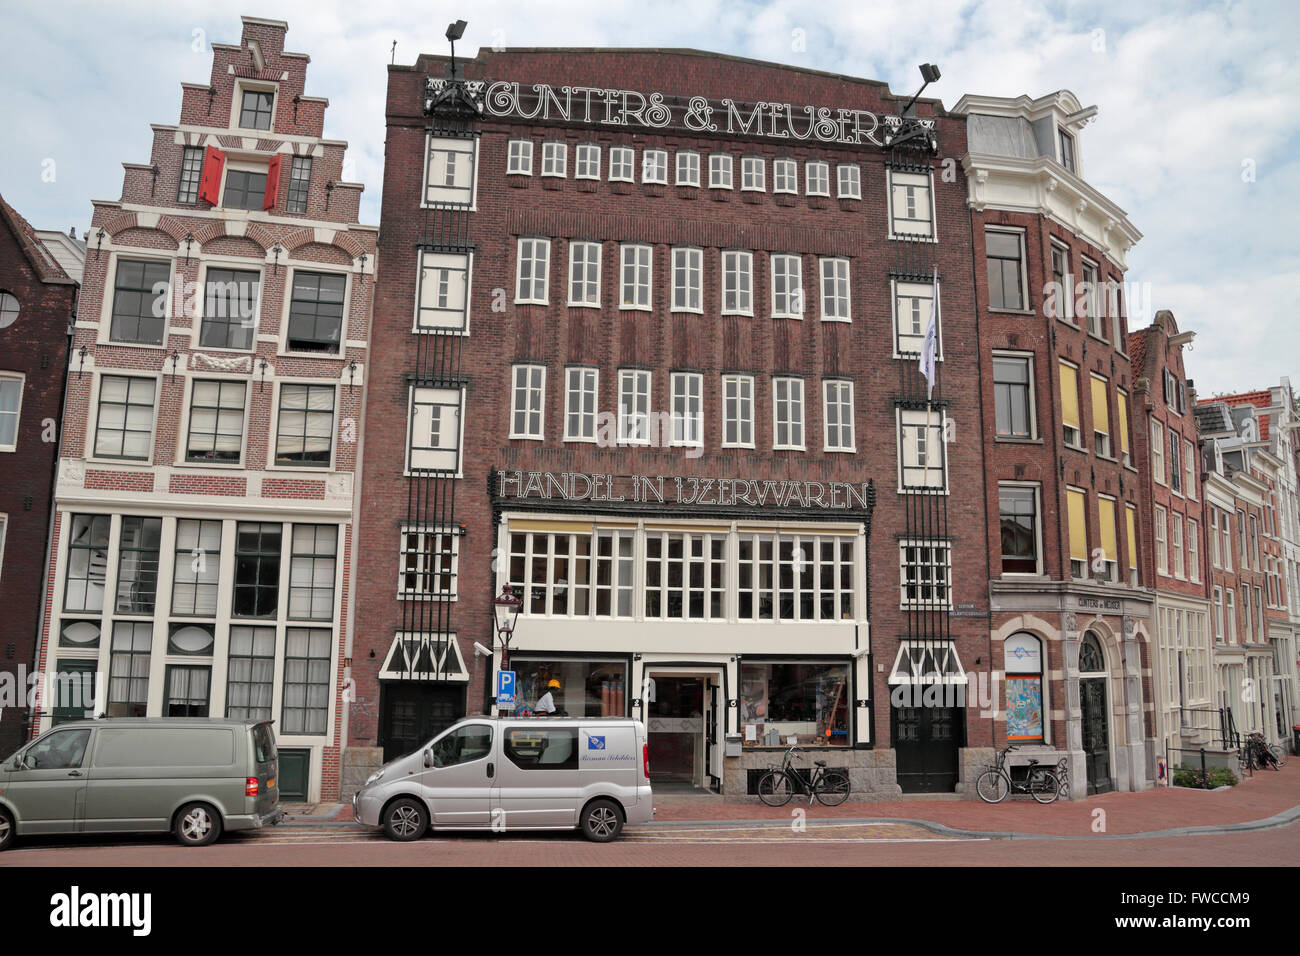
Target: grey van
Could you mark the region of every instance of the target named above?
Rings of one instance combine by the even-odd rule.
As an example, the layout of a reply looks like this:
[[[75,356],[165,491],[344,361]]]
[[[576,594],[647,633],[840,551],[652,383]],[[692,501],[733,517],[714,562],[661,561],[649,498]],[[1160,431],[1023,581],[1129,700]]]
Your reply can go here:
[[[390,838],[401,841],[418,840],[431,827],[436,830],[512,830],[580,829],[589,840],[605,843],[618,837],[625,823],[646,823],[654,818],[645,725],[627,718],[509,718],[471,717],[459,722],[416,751],[382,766],[353,797],[354,818],[363,825],[382,826]]]
[[[37,738],[0,764],[0,850],[8,848],[19,835],[77,833],[172,832],[184,846],[201,846],[212,843],[222,832],[262,827],[282,820],[277,783],[277,756],[271,722],[194,718],[106,718],[63,722]]]

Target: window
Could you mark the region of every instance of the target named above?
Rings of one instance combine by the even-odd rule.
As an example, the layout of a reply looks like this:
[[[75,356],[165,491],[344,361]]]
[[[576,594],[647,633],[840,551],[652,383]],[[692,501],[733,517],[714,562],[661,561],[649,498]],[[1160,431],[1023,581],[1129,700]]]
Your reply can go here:
[[[946,449],[944,443],[943,413],[930,410],[900,409],[898,441],[900,468],[900,489],[929,489],[946,490]]]
[[[1215,638],[1216,642],[1222,644],[1226,639],[1224,609],[1224,600],[1223,589],[1216,585],[1213,589],[1213,606]]]
[[[565,429],[564,440],[591,442],[596,440],[598,389],[599,372],[596,368],[574,367],[566,369]]]
[[[855,575],[854,539],[847,535],[772,534],[745,530],[737,533],[737,617],[743,621],[822,621],[852,620],[854,611],[853,600]]]
[[[744,251],[722,251],[722,315],[753,315],[752,278],[752,253]]]
[[[595,242],[571,242],[570,247],[569,294],[568,305],[574,307],[600,307],[599,289],[602,245]]]
[[[1101,308],[1100,284],[1098,268],[1096,264],[1084,259],[1082,263],[1082,288],[1078,303],[1082,315],[1086,318],[1088,332],[1096,337],[1104,339],[1104,318]]]
[[[1184,477],[1183,490],[1187,497],[1193,500],[1198,500],[1196,489],[1197,480],[1196,469],[1196,451],[1192,442],[1185,440],[1183,444],[1183,455]]]
[[[576,147],[575,179],[600,179],[600,161],[601,147],[594,144],[581,144]]]
[[[1041,574],[1039,538],[1038,496],[1036,487],[999,484],[998,488],[1002,563],[1002,574]]]
[[[901,586],[901,607],[921,607],[948,608],[951,601],[950,583],[951,575],[951,544],[946,542],[903,541],[900,546]]]
[[[643,154],[642,183],[667,184],[667,175],[668,155],[666,151],[659,149],[647,149]]]
[[[855,450],[855,442],[853,400],[853,382],[844,380],[828,380],[823,383],[824,414],[824,450],[829,451],[851,452]]]
[[[256,271],[215,268],[207,268],[205,277],[204,302],[199,341],[200,347],[247,350],[252,349],[257,325],[257,311],[260,295],[260,273]]]
[[[1199,583],[1201,579],[1200,572],[1199,541],[1199,523],[1188,516],[1187,523],[1187,565],[1188,577],[1192,582]]]
[[[295,525],[292,534],[289,585],[288,617],[292,620],[331,621],[334,616],[334,587],[335,583],[338,529],[335,525]]]
[[[805,190],[807,196],[822,196],[829,197],[830,193],[829,184],[829,163],[818,161],[805,163]]]
[[[558,177],[562,178],[567,176],[567,144],[559,142],[545,142],[543,146],[541,175],[545,177]]]
[[[153,614],[156,598],[161,530],[161,518],[123,516],[119,547],[118,583],[115,608],[118,614]]]
[[[512,408],[510,438],[541,440],[543,436],[543,409],[545,374],[545,367],[537,365],[515,365],[512,370]]]
[[[1080,489],[1066,487],[1070,568],[1070,576],[1076,579],[1083,579],[1087,577],[1089,555],[1086,522],[1086,492]]]
[[[1059,132],[1060,158],[1061,164],[1069,173],[1076,173],[1073,136],[1062,128]]]
[[[1119,430],[1121,461],[1126,466],[1132,466],[1129,437],[1128,397],[1126,391],[1117,388],[1117,415]]]
[[[1137,555],[1137,528],[1136,507],[1131,504],[1126,504],[1126,530],[1129,571],[1129,586],[1134,587],[1139,587],[1139,579]]]
[[[924,346],[925,335],[934,306],[935,286],[931,283],[922,283],[893,280],[893,300],[895,343],[895,357],[919,356]],[[941,329],[936,327],[936,358],[941,357]]]
[[[282,717],[280,728],[282,735],[327,733],[330,689],[331,630],[327,628],[288,628],[286,632],[286,645],[284,667]]]
[[[312,162],[312,158],[308,156],[293,156],[290,172],[286,211],[293,214],[303,214],[307,213]]]
[[[1164,427],[1159,421],[1151,420],[1151,439],[1152,473],[1153,479],[1159,484],[1166,485],[1166,479],[1164,447]]]
[[[1178,579],[1185,579],[1184,547],[1183,536],[1184,529],[1183,516],[1175,511],[1169,515],[1170,527],[1170,540],[1173,558],[1173,576]]]
[[[994,309],[1021,311],[1027,308],[1024,285],[1023,237],[1021,233],[1000,231],[988,229],[986,233],[986,256],[989,292],[989,308]]]
[[[170,274],[170,263],[119,259],[116,268],[109,339],[113,342],[152,345],[163,345]]]
[[[5,291],[0,291],[0,329],[7,328],[17,320],[21,307],[19,301],[12,293]]]
[[[673,274],[672,297],[671,310],[702,313],[702,250],[695,248],[674,248],[672,252]]]
[[[765,161],[759,157],[742,157],[742,191],[765,191],[766,187],[765,172]]]
[[[1033,405],[1032,372],[1032,355],[1003,355],[995,354],[993,360],[996,433],[998,437],[1032,439],[1035,435],[1035,418]]]
[[[458,728],[447,736],[439,740],[433,749],[433,767],[438,768],[454,766],[478,760],[490,755],[492,743],[491,728],[486,725],[469,725]]]
[[[96,457],[136,460],[148,460],[152,435],[156,381],[151,378],[132,378],[105,375],[101,379],[94,453]]]
[[[204,147],[187,147],[183,150],[181,170],[178,189],[177,202],[183,204],[193,204],[197,203],[199,186],[204,158]]]
[[[343,318],[347,276],[294,270],[289,310],[287,348],[291,351],[339,354],[343,333]]]
[[[930,178],[928,174],[903,173],[892,169],[887,171],[891,221],[891,237],[906,236],[933,238],[934,234]]]
[[[16,373],[0,373],[0,452],[12,452],[17,449],[18,432],[25,377]]]
[[[110,527],[110,515],[73,515],[67,548],[67,566],[65,578],[64,610],[78,612],[98,612],[103,610]]]
[[[1183,474],[1180,457],[1181,443],[1180,436],[1171,429],[1169,433],[1169,477],[1171,491],[1181,495]]]
[[[709,159],[709,188],[733,189],[733,175],[732,156],[725,154],[710,154]]]
[[[1052,289],[1044,306],[1048,318],[1059,318],[1073,325],[1073,306],[1072,281],[1069,271],[1069,249],[1052,240],[1050,248],[1050,264],[1052,275]]]
[[[511,533],[509,549],[509,584],[523,599],[522,614],[587,617],[591,612],[592,574],[592,536],[589,521],[582,531],[547,533]],[[630,532],[626,534],[627,554],[626,579],[630,589],[632,570],[632,539]],[[625,606],[619,616],[631,616],[630,592]],[[608,595],[606,590],[606,606],[597,616],[609,616]],[[606,563],[603,568],[607,588],[610,569]]]
[[[275,465],[280,466],[330,468],[333,432],[335,389],[333,385],[307,385],[283,384],[280,388],[280,396],[276,442]]]
[[[1221,568],[1219,529],[1219,513],[1217,508],[1209,507],[1209,519],[1208,536],[1209,540],[1211,565],[1215,568]]]
[[[774,193],[780,193],[797,194],[798,190],[797,183],[797,163],[792,159],[776,159],[773,164]]]
[[[464,253],[437,253],[421,249],[418,254],[419,268],[416,314],[416,331],[443,330],[453,332],[462,332],[468,330],[470,288],[473,262],[471,255]]]
[[[826,321],[850,321],[849,274],[849,260],[842,258],[822,258],[820,262],[822,293],[821,299],[822,319]]]
[[[702,375],[695,373],[673,373],[670,380],[672,409],[671,419],[672,429],[671,443],[676,446],[699,447],[703,445]]]
[[[222,527],[221,521],[210,520],[180,519],[177,523],[173,578],[172,613],[179,616],[212,617],[216,614]]]
[[[804,450],[804,384],[802,379],[779,377],[773,380],[774,403],[774,449]]]
[[[1243,627],[1242,632],[1245,643],[1252,643],[1254,639],[1254,617],[1252,612],[1251,593],[1250,587],[1243,584],[1241,588],[1241,602]]]
[[[236,617],[273,618],[278,614],[282,527],[277,523],[239,523],[236,528],[234,593],[232,614]]]
[[[452,529],[413,529],[408,527],[402,530],[398,590],[401,596],[408,598],[432,598],[456,600],[457,594],[459,535]]]
[[[1107,384],[1106,380],[1093,375],[1090,380],[1094,434],[1094,450],[1097,456],[1111,458],[1111,449]]]
[[[610,147],[610,167],[609,177],[610,181],[619,181],[634,182],[634,153],[633,149],[626,147]]]
[[[620,308],[649,311],[651,307],[652,269],[652,247],[644,245],[622,245],[620,249],[621,267]]]
[[[144,717],[147,711],[148,687],[152,641],[152,622],[119,622],[114,622],[110,649],[109,688],[107,717]]]
[[[861,199],[861,174],[859,165],[849,164],[842,164],[837,167],[838,187],[838,198],[845,199]]]
[[[676,154],[676,186],[700,187],[700,156],[697,152],[683,151]]]
[[[754,433],[753,396],[754,380],[750,375],[723,375],[723,447],[754,447]]]
[[[1081,449],[1082,445],[1079,406],[1078,369],[1074,366],[1060,361],[1059,370],[1062,406],[1063,439],[1065,444]]]
[[[507,175],[520,175],[531,176],[533,161],[533,142],[529,140],[511,140],[508,144],[508,154]]]
[[[1249,523],[1252,563],[1252,567],[1257,571],[1261,570],[1260,547],[1258,520],[1253,513],[1249,518]],[[1243,567],[1245,563],[1243,560]]]
[[[1246,513],[1242,510],[1238,510],[1237,514],[1238,524],[1237,522],[1239,543],[1239,566],[1240,570],[1245,570],[1249,568],[1249,553],[1247,539],[1247,522]]]
[[[651,372],[642,370],[619,370],[619,404],[618,415],[620,443],[637,444],[649,444],[651,439],[650,432],[650,406]]]
[[[1231,512],[1222,512],[1222,549],[1224,570],[1233,571],[1233,566],[1232,558],[1233,552],[1231,530]]]
[[[430,136],[427,176],[424,199],[426,205],[441,205],[470,207],[474,204],[476,189],[478,139],[470,138]]]
[[[222,200],[222,207],[252,211],[263,211],[265,204],[265,196],[267,181],[267,173],[263,171],[229,169],[226,175],[225,189]]]
[[[524,771],[539,770],[579,770],[579,750],[578,731],[577,727],[541,728],[526,726],[505,728],[503,749],[506,756],[515,766]],[[541,692],[535,700],[546,694],[546,685],[536,688]],[[556,712],[569,713],[558,702]]]
[[[1036,637],[1024,631],[1009,636],[1003,644],[1006,680],[1006,700],[1007,740],[1021,743],[1044,742],[1043,695],[1043,663],[1042,642]]]
[[[1236,593],[1231,589],[1227,589],[1225,596],[1225,613],[1227,621],[1227,628],[1226,633],[1230,644],[1237,645],[1237,617],[1235,607],[1234,594]]]
[[[241,460],[242,454],[246,385],[243,381],[218,381],[196,380],[193,385],[185,460],[192,463],[238,464]]]
[[[207,717],[209,713],[209,698],[211,678],[211,667],[202,665],[167,665],[165,673],[167,694],[163,710],[165,717]]]
[[[460,451],[462,438],[461,409],[464,394],[461,388],[411,387],[409,396],[408,425],[409,452],[406,466],[408,473],[416,471],[441,471],[456,475],[460,472]]]
[[[1167,524],[1167,510],[1160,506],[1154,506],[1154,540],[1156,552],[1156,570],[1158,574],[1168,576],[1169,572],[1169,567],[1166,524]]]
[[[275,663],[276,633],[274,628],[234,625],[230,630],[227,676],[226,718],[234,720],[262,721],[271,720]]]
[[[242,93],[239,127],[248,129],[267,130],[271,129],[274,97],[273,91],[244,89]]]
[[[772,317],[802,318],[804,308],[802,288],[802,258],[796,255],[773,254],[771,258],[772,279]]]
[[[550,240],[538,238],[520,238],[518,243],[516,303],[546,305],[549,301],[549,270]]]
[[[774,735],[783,740],[792,737],[815,742],[809,746],[848,746],[851,742],[849,736],[849,668],[848,664],[792,661],[754,663],[746,661],[741,665],[740,692],[741,724],[755,727],[756,736]]]

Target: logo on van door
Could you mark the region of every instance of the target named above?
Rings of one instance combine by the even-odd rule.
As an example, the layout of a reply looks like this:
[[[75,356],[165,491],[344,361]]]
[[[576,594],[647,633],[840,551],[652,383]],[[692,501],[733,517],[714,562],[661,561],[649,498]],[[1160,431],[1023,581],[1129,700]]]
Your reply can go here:
[[[605,736],[597,736],[588,734],[588,749],[593,750],[605,750]]]

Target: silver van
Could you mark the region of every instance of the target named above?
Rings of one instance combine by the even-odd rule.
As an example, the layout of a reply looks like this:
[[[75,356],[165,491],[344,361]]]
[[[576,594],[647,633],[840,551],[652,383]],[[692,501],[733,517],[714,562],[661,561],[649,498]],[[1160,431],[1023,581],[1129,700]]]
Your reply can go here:
[[[486,829],[495,831],[578,829],[592,841],[607,842],[617,838],[625,823],[648,823],[653,817],[646,732],[643,723],[625,718],[510,718],[472,717],[462,720],[418,750],[381,767],[353,797],[354,818],[363,825],[382,826],[390,838],[401,841],[417,840],[431,827],[436,830]]]
[[[105,718],[63,722],[23,747],[0,765],[0,851],[9,847],[18,835],[77,833],[172,832],[184,846],[201,846],[211,843],[223,832],[262,827],[282,820],[277,783],[277,752],[270,722],[193,718]]]

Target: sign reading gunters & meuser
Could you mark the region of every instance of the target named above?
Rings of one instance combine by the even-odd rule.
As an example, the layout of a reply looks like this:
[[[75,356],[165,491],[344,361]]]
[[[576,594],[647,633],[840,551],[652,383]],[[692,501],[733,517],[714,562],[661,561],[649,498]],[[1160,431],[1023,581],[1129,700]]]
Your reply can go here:
[[[733,507],[739,506],[869,511],[870,482],[814,481],[766,479],[596,474],[498,470],[497,475],[497,497],[501,498],[645,504],[666,504]]]

